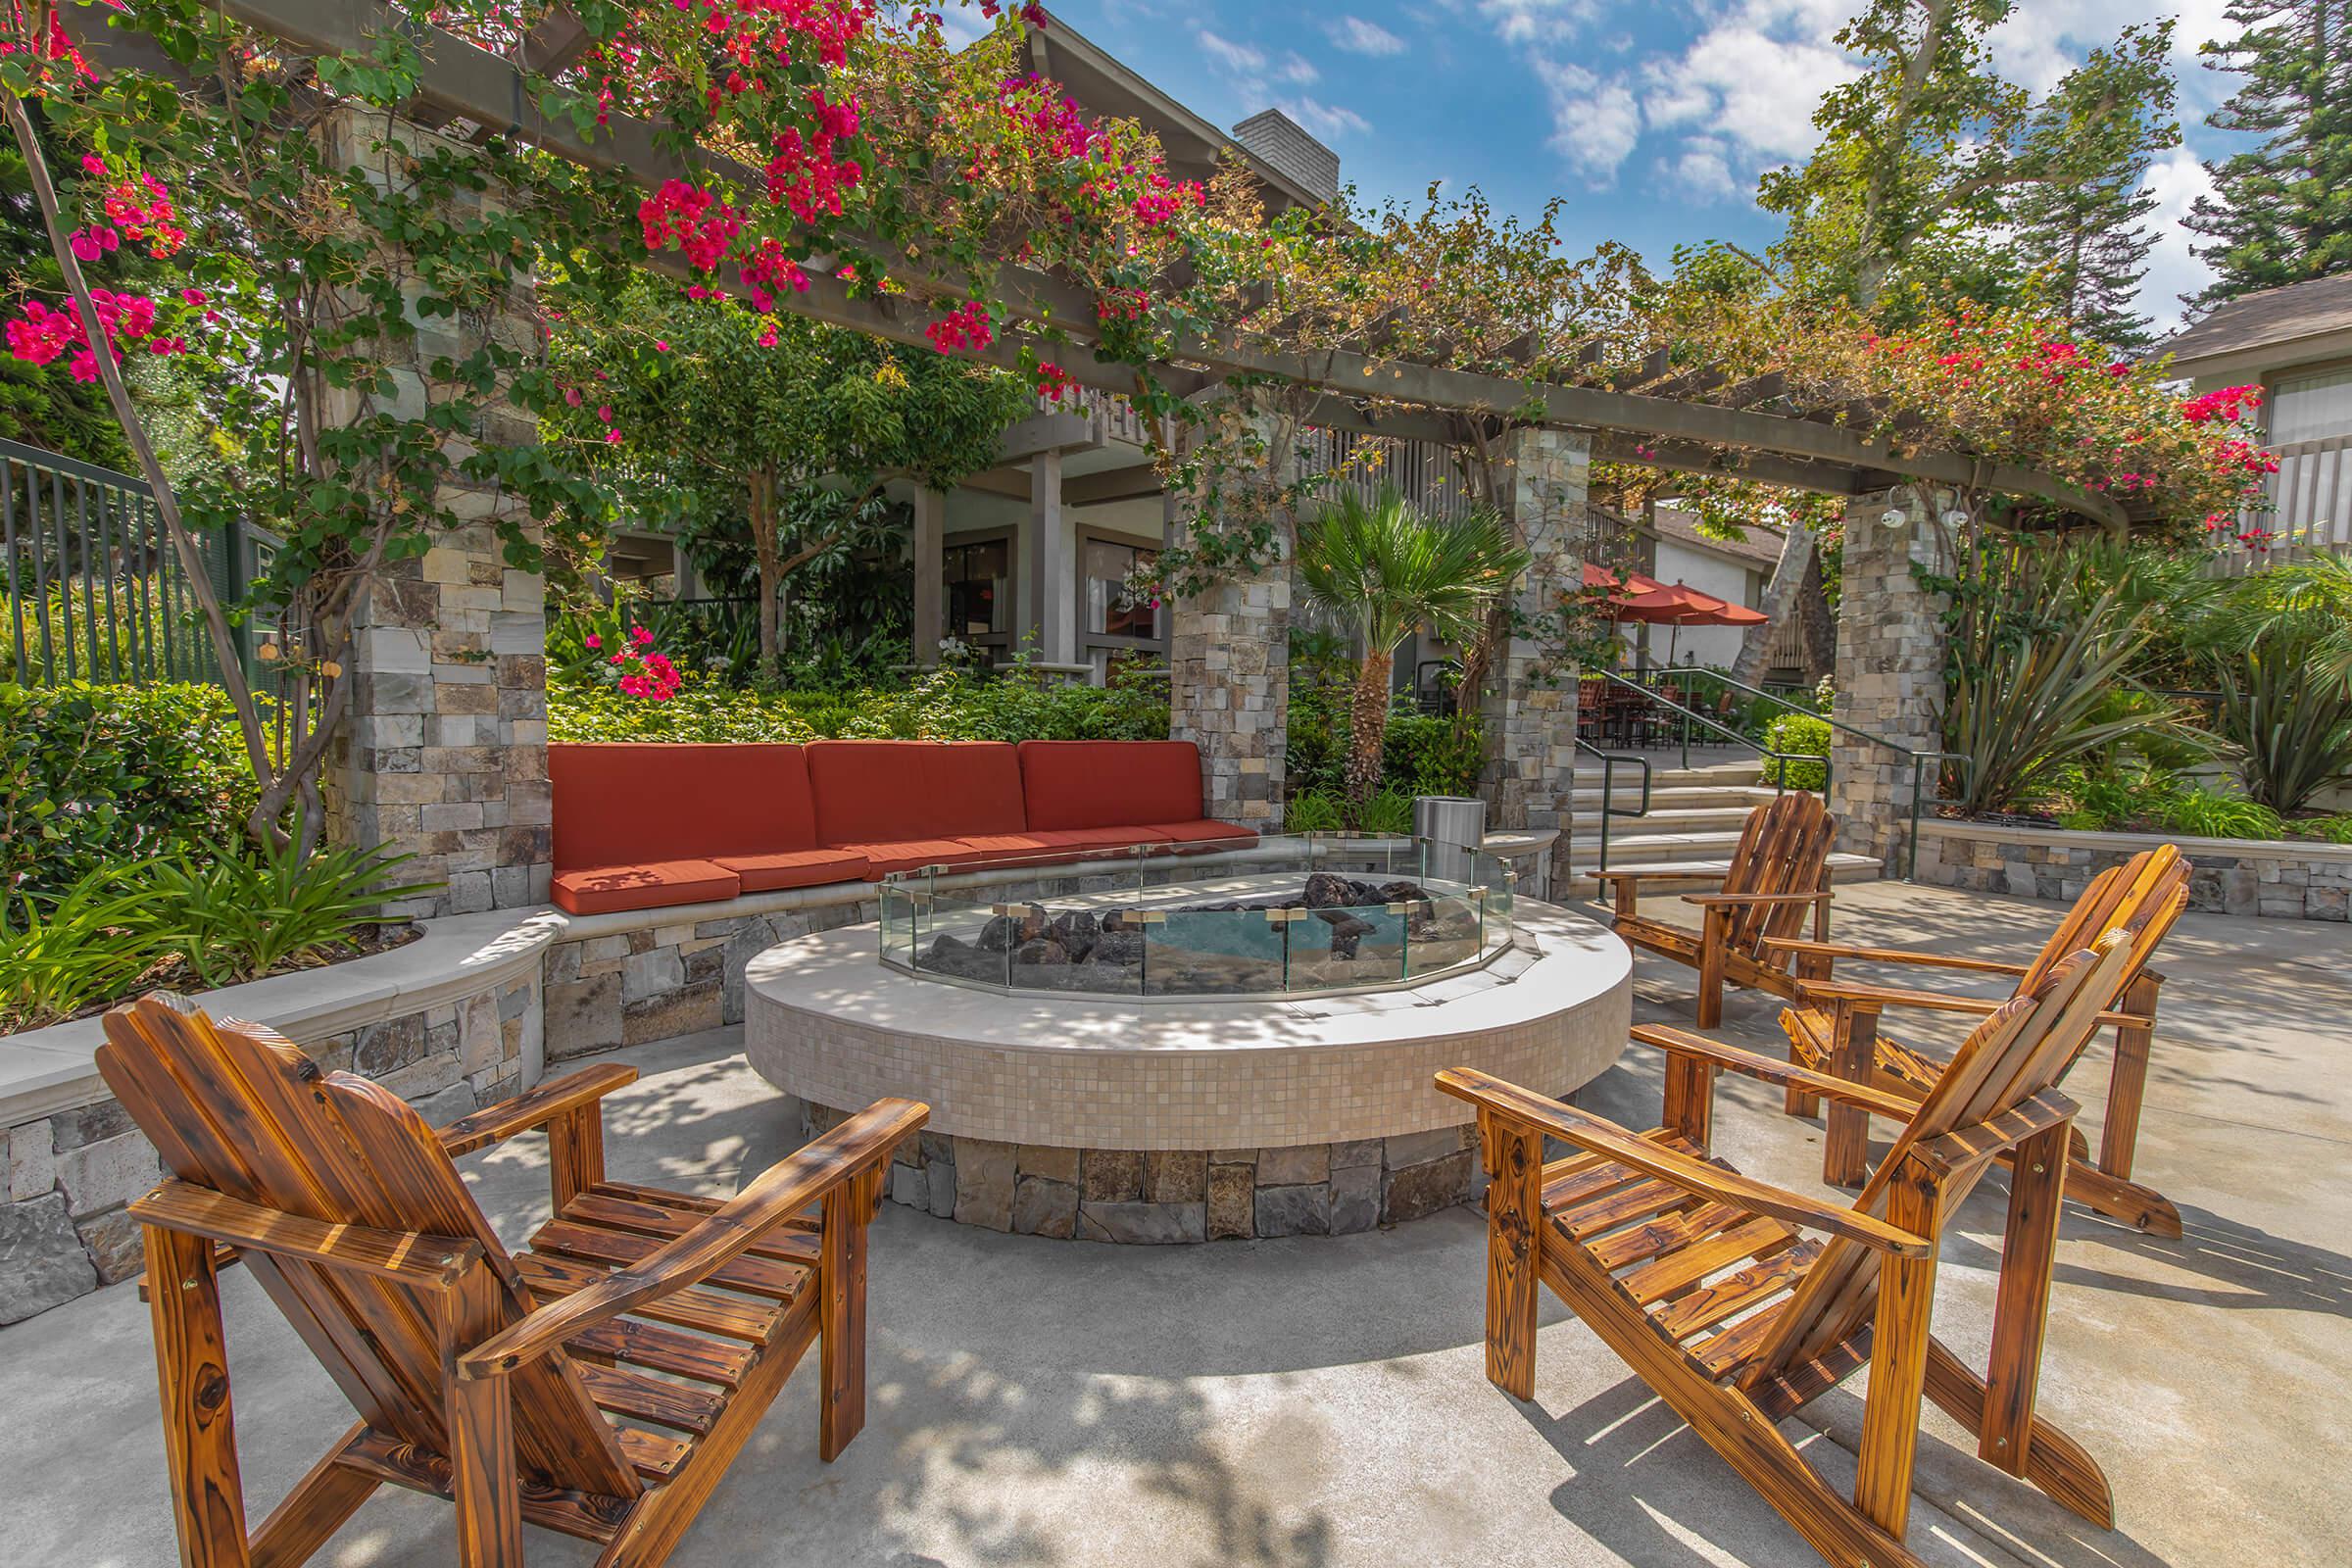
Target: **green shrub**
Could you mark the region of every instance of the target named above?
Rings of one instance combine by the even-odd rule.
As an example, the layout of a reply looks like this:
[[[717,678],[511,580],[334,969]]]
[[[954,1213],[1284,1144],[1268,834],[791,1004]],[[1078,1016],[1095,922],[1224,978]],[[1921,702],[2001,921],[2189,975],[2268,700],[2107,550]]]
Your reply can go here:
[[[1338,792],[1345,789],[1346,750],[1345,740],[1349,691],[1344,686],[1294,681],[1291,687],[1286,735],[1286,785],[1295,792]]]
[[[1785,712],[1765,726],[1763,745],[1769,750],[1790,757],[1819,757],[1826,760],[1830,752],[1832,732],[1827,720],[1799,712]],[[1788,788],[1818,791],[1826,788],[1828,777],[1827,760],[1817,763],[1767,758],[1763,761],[1763,781]]]
[[[1362,832],[1385,834],[1410,834],[1413,826],[1413,798],[1404,791],[1390,786],[1377,792],[1365,805],[1356,827]]]
[[[2180,795],[2164,806],[2163,824],[2172,832],[2193,837],[2243,839],[2278,839],[2284,836],[2283,825],[2278,813],[2260,803],[2194,788]]]
[[[1104,688],[1048,682],[1017,666],[998,677],[942,669],[898,686],[766,692],[728,688],[689,674],[679,694],[660,703],[625,696],[600,683],[565,678],[550,684],[549,738],[558,742],[803,742],[818,738],[986,739],[1166,739],[1170,723],[1165,684],[1128,673]]]
[[[25,892],[0,893],[0,1033],[34,1028],[70,1018],[91,1006],[128,993],[157,966],[164,949],[145,911],[153,902],[131,865],[101,863],[50,900]]]
[[[255,979],[288,965],[329,961],[349,946],[384,904],[438,887],[438,883],[388,885],[392,870],[415,857],[387,849],[324,845],[304,859],[291,845],[281,850],[244,844],[216,845],[201,855],[185,853],[154,864],[146,923],[203,987],[217,988]]]
[[[258,792],[227,697],[215,686],[168,684],[139,688],[74,684],[49,689],[0,683],[0,886],[46,896],[59,895],[99,866],[168,854],[183,846],[240,836]]]
[[[1414,713],[1399,713],[1390,717],[1384,741],[1384,778],[1387,783],[1411,795],[1462,796],[1475,795],[1485,760],[1484,735],[1476,719]]]
[[[2352,845],[2352,812],[2307,819],[2288,824],[2288,831],[2291,836],[2318,840],[2340,845]]]
[[[2057,785],[2063,803],[2057,813],[2060,826],[2077,831],[2118,831],[2163,820],[2172,804],[2182,795],[2184,786],[2171,770],[2155,766],[2131,766],[2119,761],[2096,768],[2069,767],[2062,770]]]
[[[1340,831],[1345,823],[1340,797],[1328,790],[1310,790],[1293,797],[1286,808],[1285,820],[1286,831],[1299,833]]]

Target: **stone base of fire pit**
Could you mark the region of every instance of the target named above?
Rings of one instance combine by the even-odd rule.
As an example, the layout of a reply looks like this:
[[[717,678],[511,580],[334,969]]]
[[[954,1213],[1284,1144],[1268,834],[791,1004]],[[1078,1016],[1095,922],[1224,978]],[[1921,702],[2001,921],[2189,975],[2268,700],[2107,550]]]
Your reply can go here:
[[[1263,998],[1145,998],[986,990],[928,978],[880,961],[877,927],[845,928],[785,943],[754,958],[747,971],[746,1055],[758,1072],[801,1103],[809,1130],[888,1095],[930,1103],[930,1127],[899,1152],[888,1190],[897,1201],[997,1230],[1126,1243],[1348,1232],[1416,1217],[1472,1196],[1477,1161],[1463,1104],[1434,1090],[1440,1068],[1472,1065],[1550,1095],[1569,1095],[1618,1058],[1631,1018],[1631,956],[1622,942],[1594,921],[1524,898],[1513,912],[1518,943],[1488,964],[1398,989]]]

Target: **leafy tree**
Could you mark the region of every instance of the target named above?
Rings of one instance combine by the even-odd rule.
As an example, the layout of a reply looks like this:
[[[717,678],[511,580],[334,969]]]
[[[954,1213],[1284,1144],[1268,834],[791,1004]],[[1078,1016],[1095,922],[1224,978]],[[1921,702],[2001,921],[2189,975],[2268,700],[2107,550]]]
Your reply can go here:
[[[2211,126],[2264,138],[2259,146],[2207,166],[2217,188],[2193,203],[2185,225],[2212,240],[2195,252],[2217,270],[2213,283],[2186,302],[2201,309],[2246,293],[2352,270],[2352,7],[2339,0],[2234,0],[2225,16],[2243,30],[2234,38],[2201,45],[2208,67],[2243,74],[2245,83],[2208,119]]]
[[[51,374],[13,357],[0,358],[0,436],[109,467],[125,468],[132,460],[102,387]],[[11,142],[0,142],[0,285],[10,296],[35,292],[55,297],[65,293],[62,274],[51,251],[23,153]],[[50,162],[57,162],[57,138],[42,115],[30,122]]]
[[[647,277],[625,286],[609,310],[564,311],[556,368],[565,383],[562,411],[550,427],[581,459],[598,465],[614,483],[626,513],[646,522],[706,534],[741,527],[758,564],[760,678],[772,682],[779,666],[782,594],[790,576],[821,558],[835,560],[873,544],[899,514],[872,504],[893,478],[944,490],[996,462],[1003,430],[1030,405],[1027,388],[1013,375],[818,324],[797,316],[763,315],[725,300],[688,296],[670,282]]]
[[[1867,313],[1900,321],[1962,298],[2003,305],[2018,299],[2029,277],[2008,238],[2027,193],[2071,190],[2115,179],[2178,139],[2164,59],[2170,24],[2128,27],[2112,47],[2095,51],[2039,101],[1992,69],[1985,37],[2013,9],[2008,0],[1872,0],[1838,36],[1840,46],[1868,63],[1863,75],[1825,94],[1814,118],[1823,139],[1804,167],[1765,174],[1759,201],[1791,220],[1782,252],[1801,292],[1850,299]]]
[[[1300,525],[1295,574],[1307,602],[1340,621],[1361,648],[1354,689],[1347,781],[1351,804],[1359,814],[1381,783],[1394,650],[1424,623],[1448,642],[1469,642],[1482,632],[1487,609],[1528,565],[1528,554],[1512,543],[1500,516],[1484,509],[1451,523],[1431,518],[1386,488],[1374,501],[1351,489]]]

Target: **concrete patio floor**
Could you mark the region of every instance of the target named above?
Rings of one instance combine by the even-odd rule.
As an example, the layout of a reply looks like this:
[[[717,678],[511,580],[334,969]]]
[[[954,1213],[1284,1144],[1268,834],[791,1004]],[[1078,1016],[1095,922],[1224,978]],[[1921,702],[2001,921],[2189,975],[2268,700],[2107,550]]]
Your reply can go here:
[[[1482,1377],[1483,1222],[1468,1208],[1374,1235],[1145,1250],[995,1235],[886,1205],[873,1240],[871,1414],[863,1436],[836,1465],[816,1460],[813,1359],[799,1372],[673,1561],[685,1565],[1153,1564],[1153,1568],[1427,1564],[1800,1565],[1817,1561],[1791,1531],[1547,1295],[1533,1405],[1515,1404]],[[2180,1206],[2185,1240],[2151,1241],[2073,1210],[2064,1227],[2040,1409],[2103,1462],[2116,1493],[2119,1529],[2103,1534],[1978,1461],[1931,1408],[1910,1542],[1939,1565],[2331,1564],[2352,1561],[2352,933],[2345,926],[2188,915],[2159,960],[2167,976],[2138,1168]],[[145,1309],[123,1285],[0,1332],[0,1562],[54,1568],[138,1568],[173,1561]],[[783,1115],[724,1032],[624,1054],[646,1076],[611,1102],[612,1173],[720,1194],[787,1150]],[[351,1418],[332,1387],[241,1270],[226,1277],[232,1378],[247,1494],[257,1521]],[[1884,883],[1839,890],[1838,934],[1990,956],[2027,956],[2063,911],[2058,907]],[[317,1560],[347,1568],[417,1568],[454,1562],[452,1513],[439,1501],[384,1489]],[[1937,1333],[1966,1358],[1984,1354],[2004,1185],[1994,1177],[1962,1214],[1939,1270]],[[1819,1128],[1781,1116],[1777,1092],[1735,1078],[1722,1090],[1717,1148],[1753,1174],[1818,1191]],[[545,1173],[536,1139],[466,1162],[501,1232],[516,1240],[545,1213]],[[1788,1425],[1819,1466],[1848,1478],[1861,1410],[1857,1379]],[[1659,1061],[1638,1046],[1580,1102],[1637,1127],[1656,1121]],[[1688,1021],[1690,975],[1644,956],[1637,1017]],[[1736,995],[1724,1036],[1773,1049],[1774,1009]],[[2094,1135],[2106,1064],[2102,1049],[2069,1083]],[[587,1564],[593,1550],[529,1531],[532,1563]]]

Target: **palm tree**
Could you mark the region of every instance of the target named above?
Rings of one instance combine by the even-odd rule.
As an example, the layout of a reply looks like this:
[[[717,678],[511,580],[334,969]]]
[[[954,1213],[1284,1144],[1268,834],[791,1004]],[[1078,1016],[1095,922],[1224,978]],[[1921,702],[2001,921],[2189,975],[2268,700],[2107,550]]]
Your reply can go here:
[[[1353,693],[1347,781],[1349,799],[1358,813],[1379,785],[1395,649],[1424,623],[1446,641],[1469,642],[1480,633],[1487,609],[1529,564],[1497,514],[1483,510],[1451,523],[1426,516],[1391,488],[1373,500],[1351,491],[1301,525],[1295,575],[1307,603],[1323,611],[1357,642],[1362,651]]]

